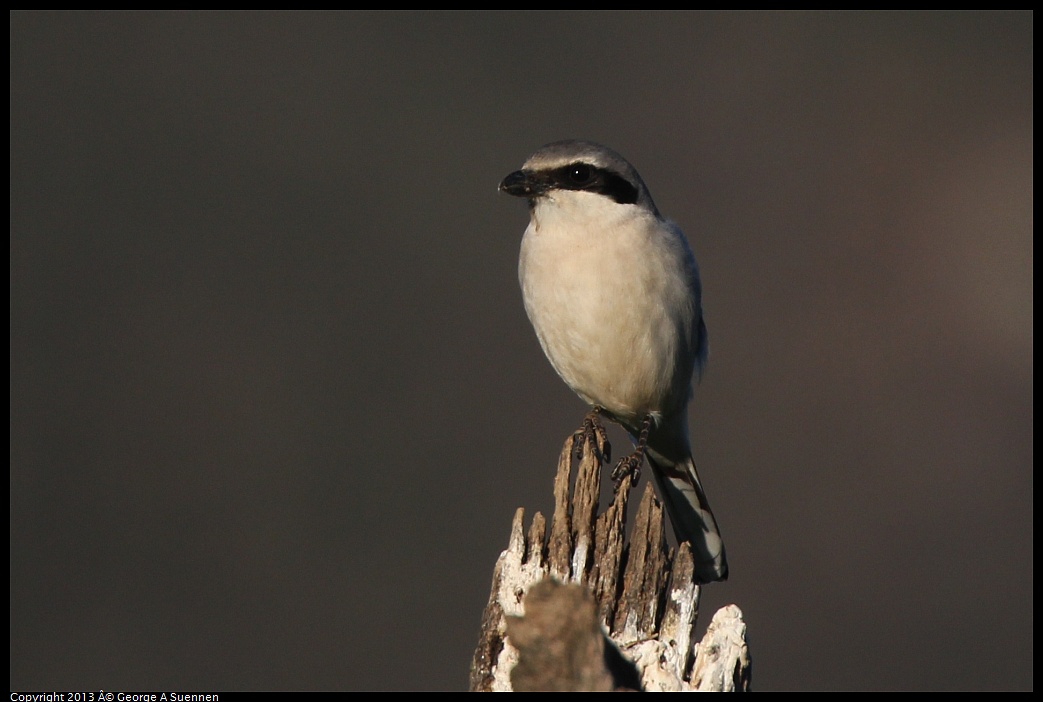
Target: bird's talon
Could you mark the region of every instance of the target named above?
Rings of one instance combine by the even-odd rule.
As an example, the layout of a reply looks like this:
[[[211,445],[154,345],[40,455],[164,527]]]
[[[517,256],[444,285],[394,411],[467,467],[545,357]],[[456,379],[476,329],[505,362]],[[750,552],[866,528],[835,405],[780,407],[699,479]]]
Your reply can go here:
[[[573,434],[574,446],[574,455],[577,460],[582,459],[584,445],[589,442],[593,451],[604,464],[610,461],[611,448],[604,428],[599,418],[601,411],[599,407],[594,407],[584,419],[582,427]]]
[[[630,476],[633,484],[636,484],[640,475],[641,466],[643,459],[643,453],[636,452],[619,461],[612,472],[611,477],[615,484],[615,489],[618,490],[626,478]]]

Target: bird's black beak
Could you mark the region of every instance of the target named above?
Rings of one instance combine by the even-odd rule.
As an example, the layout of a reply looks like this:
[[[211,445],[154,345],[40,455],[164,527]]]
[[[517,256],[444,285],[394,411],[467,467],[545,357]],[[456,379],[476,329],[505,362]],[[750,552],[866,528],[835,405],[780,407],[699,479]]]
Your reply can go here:
[[[510,195],[532,199],[537,197],[548,190],[548,183],[537,174],[531,171],[519,170],[507,175],[499,185],[499,190]]]

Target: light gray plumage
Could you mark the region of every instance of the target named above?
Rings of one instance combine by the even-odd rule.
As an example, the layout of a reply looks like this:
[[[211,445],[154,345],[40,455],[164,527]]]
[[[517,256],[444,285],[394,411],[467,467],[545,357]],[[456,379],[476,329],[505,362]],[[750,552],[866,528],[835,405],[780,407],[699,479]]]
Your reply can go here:
[[[721,536],[696,472],[688,438],[687,407],[693,374],[699,374],[707,355],[707,336],[701,309],[701,287],[697,263],[680,228],[660,215],[639,173],[616,152],[593,142],[569,140],[543,146],[500,184],[501,191],[529,199],[531,221],[522,239],[519,272],[525,307],[543,349],[558,374],[583,399],[638,436],[647,416],[651,418],[646,454],[679,540],[690,542],[696,562],[696,576],[702,583],[726,579],[728,570]]]

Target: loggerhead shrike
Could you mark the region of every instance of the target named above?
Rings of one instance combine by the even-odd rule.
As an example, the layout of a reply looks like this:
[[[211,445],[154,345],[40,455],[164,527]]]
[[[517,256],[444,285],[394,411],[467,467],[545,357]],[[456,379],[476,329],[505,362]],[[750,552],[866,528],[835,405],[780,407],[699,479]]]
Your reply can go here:
[[[499,190],[528,200],[531,220],[521,242],[519,273],[525,308],[546,355],[564,382],[594,409],[585,422],[585,430],[603,432],[597,420],[599,412],[622,425],[636,440],[635,452],[618,463],[612,475],[617,482],[636,472],[647,456],[679,541],[689,541],[696,561],[696,578],[700,583],[726,579],[728,572],[723,543],[697,474],[688,436],[687,411],[693,373],[700,373],[707,356],[707,334],[701,311],[701,286],[697,264],[681,229],[660,215],[639,173],[616,152],[593,142],[566,140],[545,145],[500,183]]]

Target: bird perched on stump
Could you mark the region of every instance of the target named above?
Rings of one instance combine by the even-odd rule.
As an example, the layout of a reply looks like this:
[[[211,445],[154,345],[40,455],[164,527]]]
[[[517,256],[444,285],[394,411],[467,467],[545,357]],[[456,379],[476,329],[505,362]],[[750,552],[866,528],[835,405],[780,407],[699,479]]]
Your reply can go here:
[[[702,314],[699,269],[683,231],[661,215],[638,171],[615,151],[594,142],[567,140],[545,145],[500,183],[500,191],[529,200],[530,222],[522,238],[519,272],[525,308],[545,353],[562,380],[593,408],[584,423],[584,431],[604,433],[598,418],[602,415],[622,425],[636,441],[634,452],[619,461],[612,473],[617,483],[648,460],[679,541],[689,541],[696,560],[696,578],[702,583],[726,579],[728,571],[723,542],[698,476],[689,442],[687,412],[693,376],[698,376],[707,358],[707,333]]]

